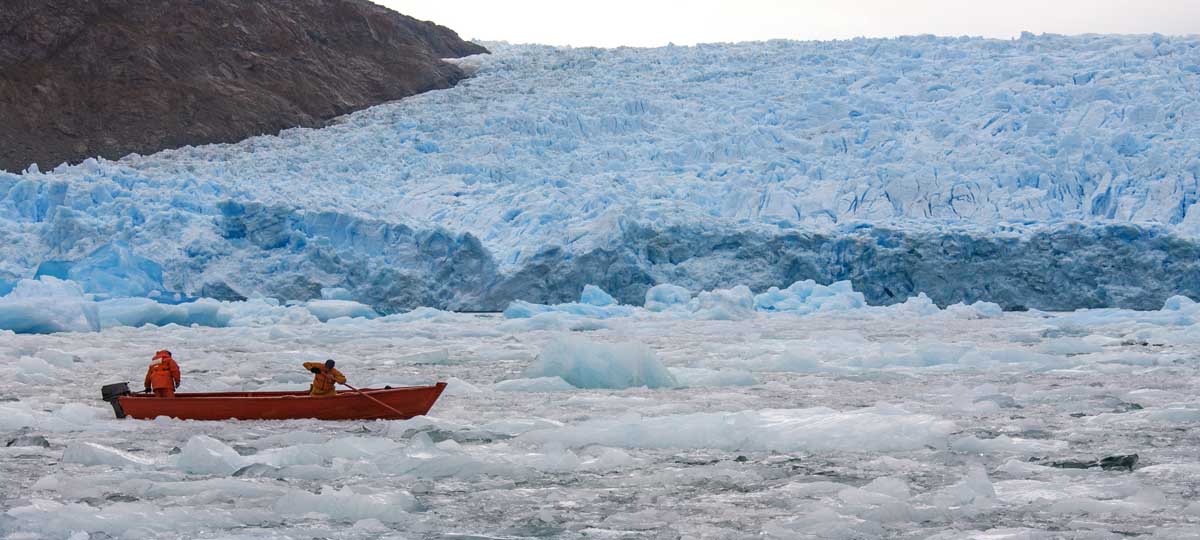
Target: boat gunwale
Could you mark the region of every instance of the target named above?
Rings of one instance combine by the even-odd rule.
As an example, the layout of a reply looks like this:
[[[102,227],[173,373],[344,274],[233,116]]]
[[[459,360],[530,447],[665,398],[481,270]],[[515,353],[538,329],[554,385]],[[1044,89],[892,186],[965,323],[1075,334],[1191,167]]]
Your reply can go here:
[[[327,400],[347,397],[364,398],[359,393],[351,390],[340,390],[337,394],[330,396],[312,396],[309,391],[279,391],[257,392],[216,392],[178,393],[172,398],[165,399],[182,400],[242,400],[265,399],[289,399],[294,398]],[[359,388],[360,392],[386,398],[386,394],[402,392],[419,391],[431,391],[439,387],[445,387],[446,383],[440,382],[434,385],[397,387],[387,388]],[[131,399],[144,400],[163,399],[151,394],[129,394],[118,397],[122,400]]]

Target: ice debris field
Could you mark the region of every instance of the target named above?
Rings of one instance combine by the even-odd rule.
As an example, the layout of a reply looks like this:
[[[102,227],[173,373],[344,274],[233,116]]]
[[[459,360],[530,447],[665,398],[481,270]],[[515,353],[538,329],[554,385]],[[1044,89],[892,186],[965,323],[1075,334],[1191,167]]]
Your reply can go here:
[[[631,538],[1040,539],[1200,538],[1200,398],[1200,305],[1176,296],[1157,311],[1004,312],[986,303],[939,308],[923,296],[892,306],[864,306],[853,290],[800,283],[787,292],[712,291],[698,296],[668,288],[653,289],[646,308],[619,305],[593,287],[577,302],[560,305],[519,304],[506,315],[457,314],[428,308],[377,319],[283,320],[269,325],[218,328],[171,325],[46,334],[0,334],[0,452],[6,488],[0,492],[0,539],[280,538],[387,539]],[[180,359],[184,391],[300,389],[311,377],[299,363],[332,357],[357,387],[450,382],[428,418],[371,422],[117,420],[98,394],[99,384],[141,378],[151,353],[166,345]]]
[[[1014,40],[920,37],[832,42],[771,42],[646,49],[579,49],[491,44],[494,54],[457,60],[475,74],[459,85],[348,115],[323,130],[296,129],[228,145],[212,145],[0,175],[0,293],[35,275],[75,280],[89,293],[142,297],[272,298],[284,303],[317,300],[330,288],[385,315],[423,307],[501,311],[513,300],[560,304],[575,298],[585,284],[599,285],[623,303],[634,304],[655,284],[672,283],[698,292],[743,284],[758,292],[810,278],[825,284],[850,279],[872,304],[895,304],[924,291],[939,305],[990,300],[1004,307],[1067,310],[1090,306],[1156,309],[1172,294],[1200,295],[1197,198],[1200,170],[1200,42],[1195,37],[1027,36]]]

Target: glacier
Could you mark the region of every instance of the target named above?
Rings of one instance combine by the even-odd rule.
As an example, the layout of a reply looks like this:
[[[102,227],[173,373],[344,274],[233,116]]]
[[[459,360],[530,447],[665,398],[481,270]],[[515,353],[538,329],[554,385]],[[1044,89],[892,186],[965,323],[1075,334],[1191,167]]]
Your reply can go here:
[[[922,293],[939,305],[988,301],[1008,309],[1157,308],[1173,294],[1200,298],[1200,211],[1195,208],[1200,176],[1200,38],[1157,36],[1025,36],[1014,40],[920,37],[605,49],[489,44],[494,54],[455,60],[474,75],[457,86],[346,115],[324,129],[293,129],[232,144],[212,145],[0,174],[0,295],[10,292],[21,279],[48,276],[78,282],[85,292],[107,298],[138,297],[169,305],[205,297],[222,302],[268,297],[280,305],[317,300],[354,301],[383,316],[423,306],[455,310],[502,310],[516,299],[542,305],[570,302],[589,284],[600,286],[622,304],[641,305],[652,286],[669,283],[699,292],[747,285],[755,294],[808,279],[824,285],[848,279],[870,304],[895,304]]]

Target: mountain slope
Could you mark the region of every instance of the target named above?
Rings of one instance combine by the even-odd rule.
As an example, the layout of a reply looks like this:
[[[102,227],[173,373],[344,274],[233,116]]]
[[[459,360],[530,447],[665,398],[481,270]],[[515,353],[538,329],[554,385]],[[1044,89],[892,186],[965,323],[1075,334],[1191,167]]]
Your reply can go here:
[[[296,126],[319,126],[332,117],[428,90],[451,87],[464,73],[439,59],[486,52],[482,47],[463,41],[449,29],[403,16],[364,0],[218,0],[201,2],[134,0],[9,0],[0,11],[0,118],[0,169],[18,171],[35,162],[45,168],[94,156],[117,159],[131,152],[147,154],[166,148],[217,142],[231,142]]]

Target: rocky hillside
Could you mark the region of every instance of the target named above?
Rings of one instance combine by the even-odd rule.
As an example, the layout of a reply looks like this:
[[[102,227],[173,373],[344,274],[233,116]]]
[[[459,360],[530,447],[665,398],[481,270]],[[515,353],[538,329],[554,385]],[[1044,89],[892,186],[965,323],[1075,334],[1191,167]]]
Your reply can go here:
[[[145,154],[178,146],[234,141],[295,126],[316,126],[335,116],[429,90],[451,87],[465,75],[460,69],[439,59],[487,52],[483,47],[464,41],[448,28],[411,18],[362,0],[0,0],[0,119],[0,169],[18,171],[35,162],[43,169],[93,156],[118,158],[132,152]]]

